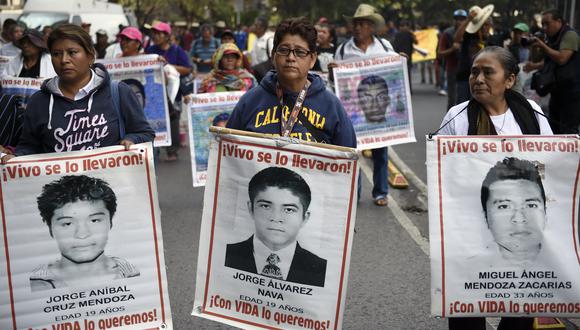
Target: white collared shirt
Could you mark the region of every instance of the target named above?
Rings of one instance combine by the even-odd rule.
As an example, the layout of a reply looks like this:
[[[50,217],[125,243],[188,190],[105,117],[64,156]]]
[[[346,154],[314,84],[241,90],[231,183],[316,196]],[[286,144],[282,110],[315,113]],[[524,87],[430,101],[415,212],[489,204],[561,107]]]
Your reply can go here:
[[[75,101],[83,98],[89,94],[96,86],[94,86],[95,84],[95,73],[91,68],[91,78],[87,84],[83,87],[75,94],[74,99]],[[57,91],[58,95],[64,96],[64,95],[60,89],[59,84],[59,78],[57,75],[56,80],[57,78],[56,85],[58,90]]]
[[[297,244],[296,241],[284,248],[277,251],[272,251],[258,239],[256,235],[254,235],[253,240],[254,253],[254,257],[256,265],[257,273],[261,274],[265,266],[268,265],[267,260],[270,254],[274,253],[280,258],[280,262],[275,265],[279,267],[284,280],[286,280],[295,252]]]
[[[335,60],[347,60],[352,58],[361,57],[365,57],[390,54],[396,54],[393,47],[390,42],[385,39],[381,38],[381,40],[373,36],[373,43],[369,45],[365,51],[364,51],[355,45],[354,38],[350,38],[344,45],[344,51],[341,59],[340,52],[341,46],[338,47],[335,56]]]

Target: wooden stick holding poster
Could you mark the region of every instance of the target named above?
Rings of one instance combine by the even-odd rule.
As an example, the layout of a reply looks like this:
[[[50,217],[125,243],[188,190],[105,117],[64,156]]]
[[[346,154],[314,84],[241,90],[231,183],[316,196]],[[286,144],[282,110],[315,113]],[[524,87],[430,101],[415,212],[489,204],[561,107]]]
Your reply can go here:
[[[230,114],[240,98],[246,92],[219,92],[215,93],[193,94],[188,108],[189,142],[191,155],[193,183],[193,187],[204,186],[206,181],[209,151],[209,147],[211,136],[209,129],[213,124],[221,127],[225,127]]]
[[[1,167],[0,208],[2,217],[0,255],[0,289],[5,299],[0,300],[0,329],[109,329],[113,328],[134,329],[156,328],[171,329],[172,323],[164,261],[159,210],[151,144],[139,144],[126,151],[121,145],[93,150],[24,156],[15,158]]]
[[[338,67],[333,70],[336,93],[352,123],[357,136],[357,150],[371,149],[411,142],[415,142],[413,119],[409,82],[406,66],[406,59],[398,55],[389,55],[389,56],[361,58],[337,62]]]
[[[449,317],[497,316],[547,316],[578,317],[580,313],[580,253],[578,237],[578,194],[580,169],[579,136],[527,136],[476,137],[438,136],[427,140],[427,161],[429,196],[429,223],[431,259],[431,311],[434,316]]]
[[[302,144],[297,140],[230,134],[233,130],[219,130],[212,135],[200,241],[194,307],[191,314],[247,329],[267,328],[276,329],[340,329],[342,322],[356,209],[357,155],[353,149],[323,148]]]
[[[169,113],[166,92],[166,85],[162,62],[158,60],[158,55],[141,55],[137,56],[124,57],[112,59],[99,59],[98,62],[103,64],[111,76],[111,79],[121,81],[127,84],[135,93],[139,100],[143,105],[145,115],[150,125],[155,131],[155,135],[154,145],[158,147],[171,145],[171,137],[169,121]]]

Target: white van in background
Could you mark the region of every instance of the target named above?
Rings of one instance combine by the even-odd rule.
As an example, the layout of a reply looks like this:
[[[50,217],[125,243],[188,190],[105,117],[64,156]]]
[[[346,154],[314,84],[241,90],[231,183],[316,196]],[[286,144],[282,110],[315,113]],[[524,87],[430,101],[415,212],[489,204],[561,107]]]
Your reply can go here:
[[[19,21],[23,22],[30,28],[42,29],[42,27],[52,25],[56,23],[71,23],[79,25],[84,22],[91,23],[91,37],[95,40],[95,35],[98,30],[102,29],[106,30],[109,38],[109,42],[113,42],[119,30],[119,25],[128,26],[135,23],[135,19],[127,16],[121,5],[108,2],[105,0],[28,0],[24,6]]]

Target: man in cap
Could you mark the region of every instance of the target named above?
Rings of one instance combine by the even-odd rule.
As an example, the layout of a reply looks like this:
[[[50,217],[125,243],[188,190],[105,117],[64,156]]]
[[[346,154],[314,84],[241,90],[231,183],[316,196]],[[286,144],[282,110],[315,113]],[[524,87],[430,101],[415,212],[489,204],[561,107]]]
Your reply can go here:
[[[511,41],[507,47],[517,60],[520,64],[528,61],[530,55],[529,44],[526,43],[526,39],[529,33],[529,26],[525,23],[521,22],[514,25],[512,29],[512,37]]]
[[[360,4],[353,17],[345,17],[348,21],[352,21],[353,35],[347,42],[338,47],[335,56],[335,60],[344,60],[367,56],[396,55],[391,43],[385,39],[376,37],[375,34],[385,23],[383,16],[372,6],[365,4]],[[388,151],[387,147],[372,149],[373,168],[373,186],[372,195],[376,206],[387,206],[388,185],[387,180],[388,175],[387,171]],[[329,70],[337,66],[336,63],[329,63]]]
[[[108,37],[107,31],[103,29],[99,29],[96,33],[96,41],[95,48],[97,52],[97,59],[101,59],[105,58],[107,47],[109,46]]]
[[[468,82],[474,55],[484,47],[488,45],[493,25],[491,15],[494,9],[494,5],[488,5],[483,8],[476,6],[471,7],[467,19],[460,24],[455,35],[453,47],[459,51],[459,59],[456,77],[457,98],[456,103],[458,104],[471,99],[471,95]]]
[[[192,46],[191,55],[193,62],[197,64],[197,72],[202,73],[207,73],[211,71],[212,67],[211,62],[212,56],[221,44],[219,39],[213,37],[213,27],[209,24],[203,24],[200,29],[201,36],[194,42]]]
[[[90,31],[91,27],[92,24],[89,22],[82,22],[81,25],[82,29],[88,34],[90,35]]]
[[[461,23],[465,21],[467,17],[467,12],[462,9],[454,10],[453,16],[455,23],[454,25],[444,30],[440,37],[438,49],[438,56],[444,58],[445,68],[445,72],[447,80],[447,110],[456,104],[456,76],[458,65],[458,49],[454,45],[453,41],[456,32]]]

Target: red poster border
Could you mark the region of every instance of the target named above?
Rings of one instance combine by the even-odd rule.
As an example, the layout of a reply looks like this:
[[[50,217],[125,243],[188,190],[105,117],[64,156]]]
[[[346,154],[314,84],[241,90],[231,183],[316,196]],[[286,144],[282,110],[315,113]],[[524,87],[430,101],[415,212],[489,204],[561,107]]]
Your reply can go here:
[[[216,179],[214,193],[212,219],[208,256],[208,261],[205,285],[204,296],[201,313],[249,325],[266,329],[277,330],[282,329],[222,314],[206,310],[208,298],[209,282],[211,271],[211,264],[213,248],[214,232],[218,197],[218,192],[221,164],[223,142],[275,150],[279,149],[278,147],[262,145],[262,144],[240,141],[223,137],[219,142],[218,149]],[[353,172],[351,182],[351,190],[349,200],[348,212],[345,235],[343,255],[341,266],[340,279],[337,300],[337,305],[335,317],[334,330],[338,329],[338,320],[340,316],[340,308],[345,277],[346,259],[347,254],[346,249],[348,245],[351,222],[351,216],[354,197],[354,190],[357,174],[357,160],[353,160]],[[286,150],[284,151],[300,154],[321,157],[336,160],[349,160],[348,158],[322,155],[306,151],[292,150]]]
[[[444,242],[443,217],[443,206],[441,174],[441,144],[443,140],[464,139],[498,138],[495,136],[488,136],[481,135],[477,136],[439,136],[437,140],[437,156],[438,178],[438,185],[437,189],[439,194],[439,203],[441,246],[441,258],[442,280],[442,294],[441,317],[445,318],[446,305],[445,304],[446,297],[445,284],[445,265]],[[573,239],[575,251],[580,266],[580,257],[577,244],[576,216],[578,185],[580,178],[580,161],[579,161],[576,173],[576,177],[574,185],[574,190],[572,204],[572,219]],[[543,139],[558,138],[556,139],[569,138],[578,139],[578,136],[574,135],[536,135],[527,137],[532,138],[539,138]],[[513,138],[523,138],[519,135],[502,135],[500,139]]]
[[[145,165],[147,173],[147,181],[149,193],[149,199],[153,230],[156,262],[157,266],[157,275],[159,287],[161,311],[161,319],[164,324],[166,320],[163,292],[162,272],[160,266],[159,249],[157,237],[155,210],[154,205],[150,171],[148,159],[148,148],[144,148],[145,152]],[[3,237],[7,264],[7,270],[11,310],[13,329],[17,330],[12,283],[10,265],[10,261],[8,245],[8,239],[6,229],[6,223],[2,185],[0,185],[0,208],[2,216]],[[15,164],[36,163],[57,161],[70,160],[77,160],[118,153],[124,153],[128,151],[122,149],[120,150],[106,151],[83,156],[67,156],[44,159],[27,160],[19,161],[17,157],[10,161],[10,164]],[[130,151],[141,151],[142,149],[138,147],[131,147]]]

